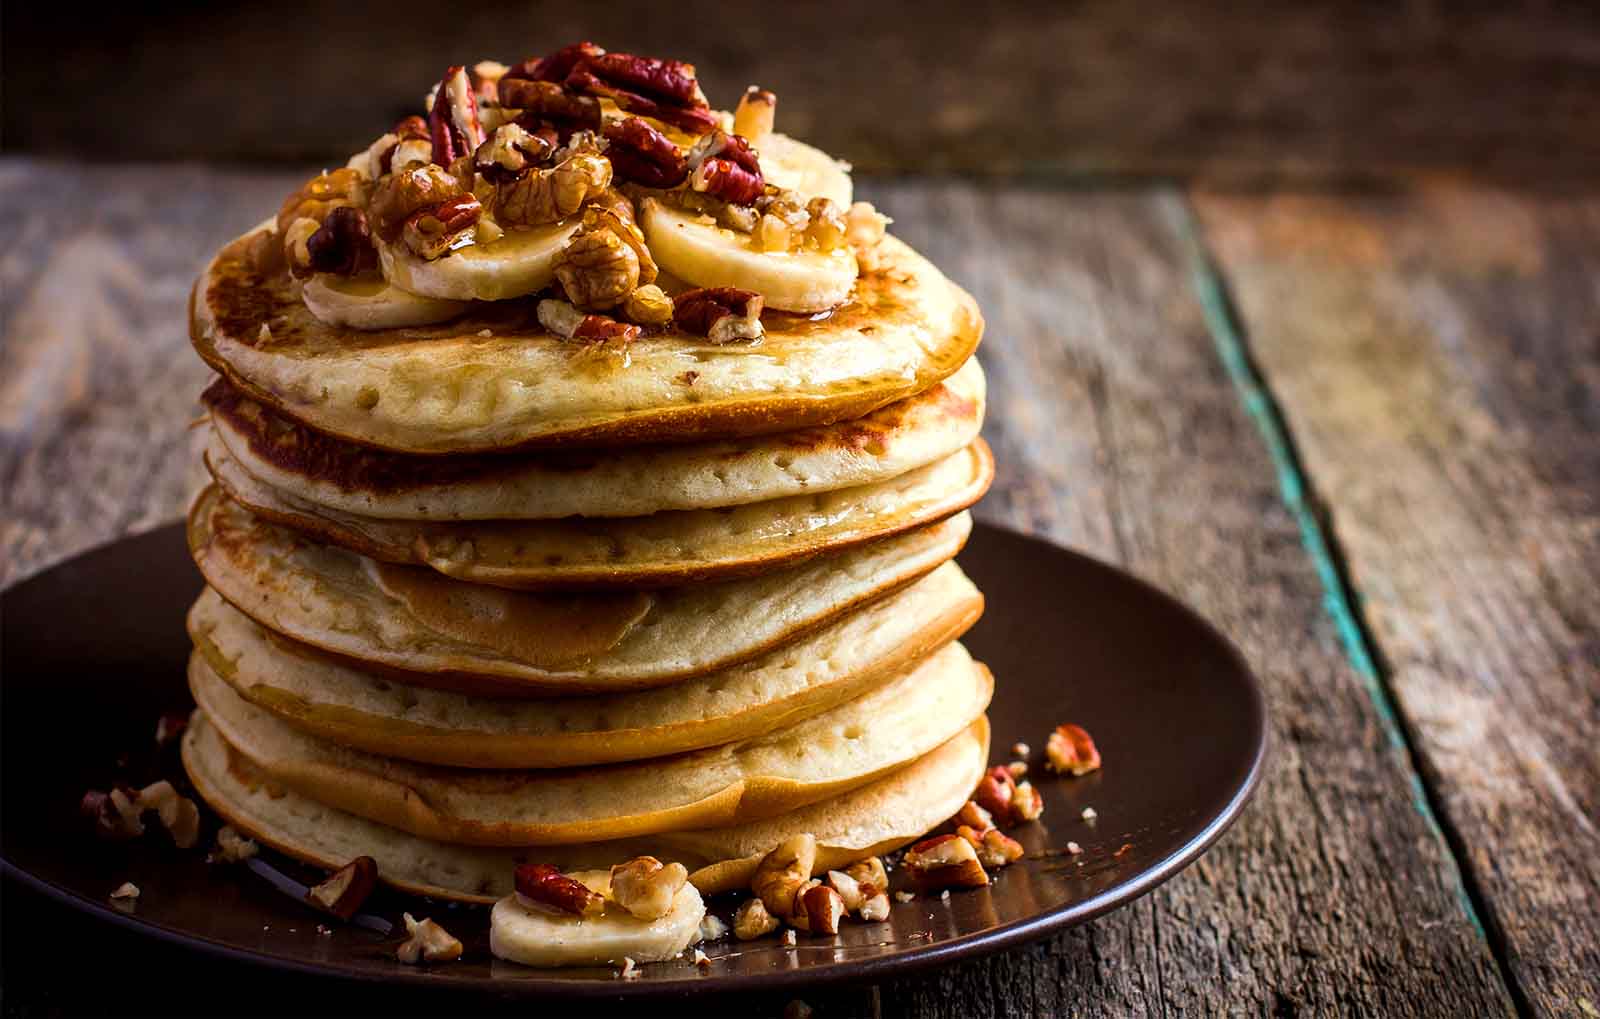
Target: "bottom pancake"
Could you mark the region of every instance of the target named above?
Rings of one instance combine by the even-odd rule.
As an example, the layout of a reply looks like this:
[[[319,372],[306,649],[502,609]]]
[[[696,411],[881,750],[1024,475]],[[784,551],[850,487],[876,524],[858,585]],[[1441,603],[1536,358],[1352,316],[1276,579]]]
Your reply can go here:
[[[751,739],[666,758],[588,768],[541,770],[474,770],[426,765],[361,752],[307,735],[242,698],[195,654],[191,659],[190,686],[197,702],[223,737],[276,782],[328,804],[425,837],[448,842],[506,846],[573,844],[692,828],[719,827],[774,816],[844,793],[899,769],[957,735],[983,714],[992,693],[992,676],[954,642],[878,688],[809,719]]]
[[[336,810],[274,784],[237,750],[197,710],[183,736],[182,757],[188,775],[200,795],[233,826],[285,854],[331,870],[363,854],[377,860],[380,879],[407,892],[450,899],[488,904],[513,891],[513,867],[526,862],[547,862],[567,871],[601,868],[644,854],[685,864],[697,889],[705,895],[747,887],[761,856],[789,836],[810,831],[819,842],[815,874],[904,846],[957,813],[982,776],[988,756],[989,728],[986,716],[936,749],[890,775],[841,796],[762,821],[725,828],[674,833],[565,847],[493,848],[454,845],[428,840]]]

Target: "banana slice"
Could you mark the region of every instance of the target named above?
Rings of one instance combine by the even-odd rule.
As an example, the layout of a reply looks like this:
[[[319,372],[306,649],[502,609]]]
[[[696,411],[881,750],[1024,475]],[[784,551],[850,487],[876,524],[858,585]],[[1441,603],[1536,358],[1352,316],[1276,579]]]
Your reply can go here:
[[[845,210],[853,203],[853,181],[845,165],[818,149],[779,133],[773,133],[762,139],[758,147],[763,176],[768,182],[780,187],[794,190],[808,197],[828,197]]]
[[[651,253],[662,267],[676,277],[697,287],[738,287],[762,294],[767,308],[800,313],[813,313],[833,308],[848,299],[859,271],[854,254],[848,246],[832,253],[805,250],[793,253],[761,252],[750,247],[749,238],[691,214],[648,199],[643,204],[641,222]]]
[[[616,965],[626,957],[640,963],[662,961],[675,957],[696,940],[706,907],[694,885],[686,883],[674,898],[671,910],[656,920],[640,920],[611,900],[599,917],[577,917],[544,908],[513,894],[498,901],[491,910],[490,947],[495,957],[535,967]],[[595,890],[610,882],[608,871],[577,872],[572,876]]]
[[[398,244],[377,243],[383,274],[391,284],[412,294],[456,300],[501,300],[537,292],[553,282],[556,260],[581,223],[575,218],[565,222],[532,228],[508,230],[502,237],[488,244],[472,244],[431,262],[418,258]]]
[[[302,293],[306,306],[317,319],[329,325],[361,330],[378,330],[435,324],[449,320],[463,313],[469,305],[465,302],[420,296],[398,288],[381,278],[364,277],[352,278],[318,273],[303,284]]]

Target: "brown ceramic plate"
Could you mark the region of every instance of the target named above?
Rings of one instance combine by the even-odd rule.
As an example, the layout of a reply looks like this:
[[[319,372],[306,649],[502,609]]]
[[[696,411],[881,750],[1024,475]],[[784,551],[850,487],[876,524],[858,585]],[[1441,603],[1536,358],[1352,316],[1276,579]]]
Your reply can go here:
[[[639,979],[619,981],[611,970],[538,971],[498,962],[487,953],[485,913],[380,892],[369,912],[395,921],[403,909],[432,915],[468,941],[462,962],[421,971],[393,961],[395,939],[355,925],[318,933],[319,917],[250,870],[206,865],[203,852],[178,852],[158,834],[125,846],[100,843],[86,834],[75,810],[82,791],[120,779],[134,784],[181,775],[173,750],[155,751],[152,734],[161,712],[186,708],[184,611],[200,586],[177,525],[89,552],[5,592],[3,602],[0,855],[6,873],[70,907],[202,952],[294,970],[389,983],[410,982],[512,993],[618,996],[714,989],[753,991],[847,979],[872,979],[1004,948],[1092,918],[1144,894],[1197,858],[1238,815],[1260,775],[1267,727],[1261,690],[1238,654],[1222,636],[1174,599],[1110,567],[1035,539],[979,525],[960,560],[988,598],[988,611],[966,642],[996,672],[992,761],[1003,764],[1019,739],[1034,746],[1031,764],[1047,805],[1043,821],[1014,831],[1031,855],[1000,874],[989,888],[895,905],[888,923],[849,925],[837,939],[805,938],[792,951],[767,941],[707,945],[709,970],[681,962],[647,966]],[[1104,770],[1079,780],[1042,775],[1043,738],[1055,724],[1071,719],[1090,729],[1104,753]],[[144,890],[133,913],[113,908],[106,894],[127,879]],[[301,879],[312,876],[288,860],[263,854],[281,872]],[[1083,847],[1080,856],[1060,853],[1071,840]]]

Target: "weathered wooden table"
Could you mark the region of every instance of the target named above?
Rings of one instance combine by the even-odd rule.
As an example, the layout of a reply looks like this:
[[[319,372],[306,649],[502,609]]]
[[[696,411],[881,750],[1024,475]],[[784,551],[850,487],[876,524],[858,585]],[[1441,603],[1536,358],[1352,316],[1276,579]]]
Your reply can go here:
[[[1600,1015],[1600,313],[1600,197],[1545,197],[1432,183],[1350,195],[1188,193],[1170,188],[1070,190],[917,181],[867,182],[862,189],[897,219],[896,230],[977,295],[990,323],[982,352],[993,388],[988,427],[1001,473],[980,514],[1110,559],[1185,598],[1235,639],[1266,683],[1274,721],[1270,770],[1246,816],[1201,862],[1136,905],[1035,946],[914,980],[806,996],[822,1015]],[[198,477],[189,427],[206,373],[187,345],[183,305],[194,271],[214,247],[274,208],[297,174],[98,166],[0,161],[4,367],[0,382],[0,580],[16,580],[92,545],[175,518]],[[183,992],[184,958],[72,920],[12,891],[1,960],[8,1014],[143,1008],[169,1014],[218,1004]],[[300,979],[263,981],[221,966],[211,976],[250,983],[233,1005],[249,1011],[443,1010],[449,1003],[412,994],[402,1001]],[[776,1014],[780,1001],[694,1004],[701,1013]]]

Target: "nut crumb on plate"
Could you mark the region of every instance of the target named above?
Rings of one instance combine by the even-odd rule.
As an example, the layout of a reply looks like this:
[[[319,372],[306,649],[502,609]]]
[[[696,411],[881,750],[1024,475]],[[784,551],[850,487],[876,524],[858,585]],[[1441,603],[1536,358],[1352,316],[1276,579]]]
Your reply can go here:
[[[131,882],[124,882],[111,892],[109,897],[114,900],[128,900],[137,899],[141,893],[139,888]]]

